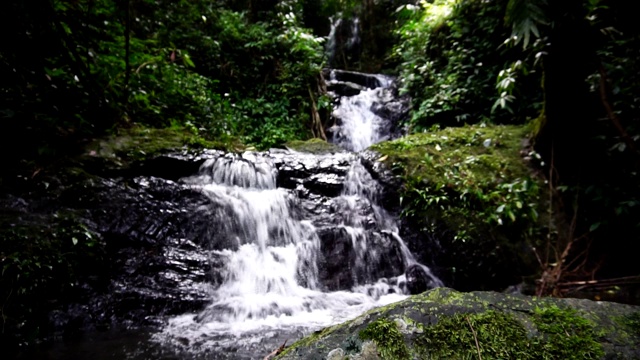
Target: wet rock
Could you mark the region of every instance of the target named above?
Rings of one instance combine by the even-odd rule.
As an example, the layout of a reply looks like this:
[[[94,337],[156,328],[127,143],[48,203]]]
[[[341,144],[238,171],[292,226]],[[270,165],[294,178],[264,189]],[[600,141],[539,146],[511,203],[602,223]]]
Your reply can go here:
[[[324,196],[333,197],[340,195],[343,187],[343,182],[344,178],[340,178],[337,174],[314,174],[303,181],[302,183],[305,188],[314,193],[319,194]]]
[[[51,329],[51,333],[70,334],[81,330],[106,328],[129,321],[139,326],[155,322],[153,317],[199,310],[210,300],[207,287],[209,263],[204,241],[215,233],[210,210],[215,207],[207,196],[189,186],[159,177],[147,176],[104,178],[92,175],[68,177],[65,173],[40,178],[20,196],[10,196],[5,200],[0,198],[0,211],[12,210],[16,226],[23,228],[44,227],[47,232],[34,232],[34,236],[47,236],[49,231],[59,231],[56,224],[79,224],[90,234],[97,253],[95,264],[83,264],[74,276],[76,281],[63,295],[44,303],[40,311],[49,313],[48,325],[42,325],[42,329]],[[190,164],[176,170],[176,174],[159,173],[174,180],[188,169],[197,169],[200,160],[177,160]],[[47,191],[36,190],[42,182],[47,184]],[[152,167],[134,170],[139,173],[151,171]]]
[[[350,290],[353,286],[375,283],[378,279],[395,277],[403,272],[403,257],[395,239],[384,230],[391,226],[375,200],[385,191],[370,178],[386,179],[387,174],[374,162],[350,153],[332,153],[313,154],[277,149],[262,153],[226,154],[217,151],[165,154],[155,158],[128,165],[120,171],[111,170],[95,175],[84,174],[48,178],[46,187],[42,183],[26,192],[0,197],[0,211],[9,211],[24,222],[43,222],[58,212],[72,212],[105,246],[104,265],[86,269],[74,293],[48,307],[50,327],[71,333],[72,329],[100,329],[119,325],[156,326],[163,316],[200,311],[210,302],[210,290],[222,284],[226,259],[220,254],[220,250],[235,250],[241,245],[236,235],[244,225],[233,216],[234,209],[198,184],[202,181],[216,182],[212,163],[218,159],[229,160],[227,166],[233,166],[234,159],[244,159],[251,171],[271,176],[282,192],[289,194],[291,217],[301,220],[310,220],[320,239],[319,270],[320,286],[327,290]],[[368,170],[356,175],[366,178],[364,189],[357,189],[367,196],[342,196],[348,192],[345,185],[354,165],[361,162],[368,165]],[[263,162],[267,172],[255,165],[256,160]],[[251,186],[231,179],[230,183],[239,186]],[[232,186],[226,191],[233,192]]]
[[[333,93],[338,96],[354,96],[359,94],[363,90],[367,89],[367,87],[359,85],[354,83],[331,80],[327,82],[327,90]]]
[[[387,85],[387,84],[380,75],[362,73],[351,71],[342,70],[334,69],[323,69],[323,74],[325,79],[343,82],[347,82],[359,85],[366,88],[373,89],[378,87],[382,87]]]
[[[309,192],[324,196],[333,197],[339,195],[344,181],[344,178],[350,166],[350,154],[335,154],[334,156],[287,152],[278,152],[271,155],[275,166],[278,171],[277,176],[277,186],[295,190],[300,185]]]
[[[350,289],[356,284],[356,280],[349,269],[350,266],[355,257],[352,241],[344,229],[340,229],[334,230],[330,229],[320,230],[318,235],[321,241],[321,247],[322,257],[319,265],[320,275],[319,273],[320,280],[326,290],[333,291]]]
[[[408,267],[405,271],[406,281],[406,285],[408,289],[411,294],[418,294],[435,287],[430,283],[430,279],[427,273],[419,265],[415,264]]]
[[[320,281],[326,289],[331,291],[342,290],[348,290],[357,285],[371,284],[382,278],[390,278],[402,272],[403,266],[403,259],[397,243],[386,233],[341,225],[336,227],[328,227],[317,229],[321,242],[321,260],[319,266],[320,273],[319,275]]]

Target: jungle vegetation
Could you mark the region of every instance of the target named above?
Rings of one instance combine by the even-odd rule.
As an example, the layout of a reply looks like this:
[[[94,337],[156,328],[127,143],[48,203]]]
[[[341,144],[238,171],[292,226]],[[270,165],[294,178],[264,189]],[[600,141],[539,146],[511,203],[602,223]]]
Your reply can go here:
[[[545,223],[533,230],[530,244],[538,259],[537,294],[563,296],[577,284],[608,290],[639,281],[640,267],[632,248],[640,238],[640,33],[631,1],[613,0],[316,0],[10,0],[2,5],[0,27],[3,37],[0,47],[0,150],[2,154],[0,189],[10,192],[11,178],[24,172],[36,178],[39,170],[79,153],[96,138],[131,133],[132,129],[171,129],[189,134],[192,144],[217,144],[231,150],[238,144],[266,149],[292,141],[323,137],[322,122],[332,106],[322,87],[321,68],[330,67],[397,75],[401,92],[412,96],[412,111],[405,124],[408,133],[421,134],[448,127],[505,125],[527,127],[526,143],[522,150],[544,186]],[[55,281],[33,275],[33,285],[17,279],[23,268],[45,273],[30,244],[29,251],[9,251],[8,243],[26,239],[17,232],[15,237],[0,239],[1,303],[18,292],[29,294],[42,281]],[[518,183],[506,184],[477,203],[492,205],[478,212],[491,227],[539,218],[525,207],[526,192],[537,187]],[[64,270],[59,281],[70,282],[75,269],[87,260],[75,252],[96,253],[96,237],[71,219],[64,218],[66,237],[87,239],[82,246],[64,246]],[[408,199],[407,213],[419,214],[444,193],[441,187],[429,192],[417,182],[407,184],[406,194],[420,194],[421,199]],[[336,50],[331,58],[325,50],[332,19],[341,18],[346,25],[357,18],[358,42],[347,47],[348,25],[338,29]],[[55,256],[56,243],[46,242],[48,256]],[[433,141],[426,135],[414,146],[422,146]],[[45,235],[54,231],[43,223]]]

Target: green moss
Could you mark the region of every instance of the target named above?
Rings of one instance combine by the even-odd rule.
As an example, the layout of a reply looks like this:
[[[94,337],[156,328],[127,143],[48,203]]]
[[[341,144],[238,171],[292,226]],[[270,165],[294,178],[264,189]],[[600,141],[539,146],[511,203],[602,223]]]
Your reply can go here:
[[[323,330],[293,345],[294,350],[283,358],[323,358],[331,350],[340,347],[350,355],[363,356],[367,342],[374,344],[376,351],[383,359],[478,359],[478,351],[483,359],[592,359],[605,358],[637,358],[639,313],[623,305],[591,302],[585,300],[541,298],[505,295],[493,292],[464,293],[444,288],[440,288],[415,296],[389,307],[375,309],[351,321]]]
[[[626,315],[612,316],[611,318],[612,322],[611,326],[607,330],[608,333],[615,333],[619,338],[621,343],[628,345],[637,347],[640,346],[640,312],[634,312]]]
[[[97,140],[87,146],[86,152],[88,156],[97,157],[113,161],[116,165],[125,164],[129,162],[142,160],[152,156],[182,149],[200,149],[205,148],[229,151],[244,149],[241,144],[230,139],[225,141],[209,141],[199,136],[190,129],[179,127],[165,128],[161,129],[140,127],[136,126],[128,129],[121,129],[117,134]]]
[[[290,149],[301,152],[306,152],[314,154],[325,154],[339,152],[343,151],[342,149],[335,145],[327,142],[321,139],[314,138],[309,140],[303,141],[297,140],[291,141],[286,143],[285,146]]]
[[[454,167],[466,165],[463,170],[469,172],[468,176],[472,176],[478,183],[493,180],[498,172],[499,177],[519,177],[526,176],[529,172],[522,162],[519,152],[522,139],[526,136],[528,129],[521,126],[466,126],[457,128],[450,127],[437,131],[410,135],[393,141],[384,142],[374,145],[372,149],[389,156],[388,163],[400,163],[408,177],[419,178],[429,170],[435,168],[435,172],[430,174],[430,181],[443,182],[449,180],[445,173]]]
[[[593,323],[579,316],[574,310],[551,306],[536,309],[532,318],[535,326],[533,333],[525,327],[523,322],[510,314],[492,310],[475,314],[458,314],[448,317],[441,317],[435,325],[424,328],[424,333],[415,341],[415,348],[420,357],[429,359],[452,358],[460,359],[477,358],[479,352],[482,358],[495,359],[571,359],[600,358],[604,355],[602,347],[596,340]]]
[[[395,172],[402,176],[405,186],[403,193],[405,208],[405,215],[423,218],[426,212],[437,213],[439,218],[445,221],[449,228],[460,229],[457,238],[463,240],[479,230],[478,224],[504,225],[522,222],[535,222],[538,218],[540,188],[537,180],[533,178],[530,170],[521,157],[522,139],[526,137],[528,128],[520,126],[467,126],[460,128],[449,128],[439,131],[412,135],[396,140],[373,145],[373,149],[384,155],[385,161]]]
[[[468,299],[468,295],[460,292],[454,291],[448,288],[436,288],[423,294],[424,299],[428,301],[443,305],[450,304],[457,300]],[[467,295],[467,297],[464,296]]]
[[[535,310],[534,322],[542,336],[536,338],[532,343],[543,356],[542,359],[594,359],[601,358],[604,354],[602,345],[596,341],[596,334],[594,328],[594,324],[590,321],[578,315],[576,311],[568,308],[562,309],[556,306],[552,306],[544,308],[539,308]]]
[[[378,352],[383,359],[398,360],[411,359],[411,354],[405,342],[404,336],[400,332],[397,327],[396,322],[385,318],[380,318],[375,321],[370,323],[366,328],[359,333],[360,338],[364,340],[373,340],[376,344],[378,348]]]
[[[635,312],[623,318],[622,323],[635,335],[640,337],[640,312]]]
[[[323,330],[316,331],[309,335],[297,341],[289,346],[280,354],[275,358],[278,359],[284,357],[296,349],[301,348],[309,347],[318,343],[324,338],[328,336],[346,324],[339,324],[333,326],[322,329]]]
[[[435,359],[450,358],[461,359],[472,358],[477,359],[479,350],[482,357],[488,359],[531,359],[527,333],[522,324],[511,315],[496,311],[488,311],[480,314],[457,314],[453,316],[440,318],[437,324],[425,328],[423,333],[416,341],[416,350],[421,358]]]

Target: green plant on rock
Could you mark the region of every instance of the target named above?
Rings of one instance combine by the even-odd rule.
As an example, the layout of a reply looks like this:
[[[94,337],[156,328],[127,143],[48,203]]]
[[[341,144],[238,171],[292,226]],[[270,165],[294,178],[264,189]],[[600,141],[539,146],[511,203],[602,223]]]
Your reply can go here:
[[[394,321],[384,318],[380,318],[375,321],[370,323],[366,328],[359,333],[360,338],[366,340],[373,340],[377,346],[379,355],[384,359],[397,360],[411,359],[411,354],[405,342],[404,336],[402,335]]]
[[[424,332],[416,341],[416,347],[421,358],[432,359],[454,358],[459,359],[533,359],[530,349],[526,330],[513,316],[496,311],[489,311],[478,314],[459,314],[449,317],[440,317],[435,325],[424,327]]]
[[[562,309],[556,306],[548,306],[550,307],[537,308],[533,319],[537,329],[541,332],[541,336],[535,338],[532,345],[542,354],[541,359],[600,359],[604,354],[601,344],[596,341],[596,335],[593,323],[582,317],[573,309]]]
[[[467,238],[483,226],[488,227],[502,226],[516,230],[525,236],[533,236],[537,225],[541,190],[538,180],[533,178],[520,157],[520,140],[526,130],[513,127],[489,127],[474,126],[462,128],[451,128],[440,131],[415,135],[374,146],[374,149],[388,156],[387,160],[405,180],[402,197],[404,207],[403,214],[411,218],[421,219],[428,214],[433,214],[461,231],[460,238]]]
[[[439,260],[450,276],[458,281],[456,285],[466,289],[491,288],[508,286],[507,282],[521,281],[521,276],[530,274],[537,270],[535,254],[530,250],[532,245],[537,245],[545,225],[544,201],[542,180],[535,175],[521,156],[523,138],[527,136],[527,127],[484,125],[452,127],[426,133],[414,134],[396,140],[375,145],[372,149],[379,152],[387,165],[403,180],[403,185],[399,192],[403,215],[416,232],[428,238],[435,237],[440,244],[446,244],[446,249],[440,255]],[[485,273],[476,279],[479,270]]]
[[[475,314],[458,314],[440,317],[436,324],[424,327],[423,333],[415,342],[416,349],[422,358],[433,359],[450,358],[467,359],[600,359],[604,354],[602,345],[597,342],[593,324],[577,314],[575,310],[558,308],[553,306],[537,308],[532,315],[533,322],[537,330],[533,333],[517,318],[512,315],[492,310]]]

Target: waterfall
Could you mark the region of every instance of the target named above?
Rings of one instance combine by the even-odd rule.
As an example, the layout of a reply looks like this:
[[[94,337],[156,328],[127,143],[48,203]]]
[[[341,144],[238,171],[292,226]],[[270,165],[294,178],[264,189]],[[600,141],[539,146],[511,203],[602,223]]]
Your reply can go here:
[[[332,66],[336,64],[338,59],[345,62],[347,57],[358,57],[359,55],[361,41],[360,36],[360,20],[356,15],[351,18],[345,18],[341,12],[329,18],[330,24],[330,32],[327,38],[327,44],[325,48],[325,52],[327,56],[328,62]]]
[[[391,111],[390,106],[398,106],[394,101],[394,95],[391,88],[394,80],[388,76],[363,74],[352,72],[332,70],[329,74],[328,88],[339,103],[331,114],[337,123],[327,131],[332,135],[332,142],[350,151],[361,151],[376,143],[389,139],[394,125],[390,119],[386,118],[385,114]]]
[[[333,63],[335,58],[338,44],[337,36],[337,32],[340,27],[342,23],[342,19],[341,14],[337,14],[337,15],[330,18],[330,34],[329,32],[326,48],[326,52],[329,64]]]
[[[273,150],[265,153],[216,154],[203,163],[198,174],[180,181],[204,194],[211,200],[212,228],[208,241],[214,281],[209,285],[211,303],[197,314],[187,314],[170,319],[163,331],[153,337],[156,341],[192,351],[215,349],[221,353],[234,351],[232,358],[250,358],[281,341],[283,336],[295,336],[355,317],[368,309],[403,299],[409,294],[444,285],[428,267],[418,262],[400,236],[396,218],[379,204],[383,189],[363,164],[361,156],[357,153],[319,155],[299,154],[289,151]],[[390,78],[378,75],[367,75],[356,87],[357,73],[342,73],[330,75],[330,81],[359,88],[359,94],[341,97],[334,114],[337,120],[332,141],[347,150],[358,151],[389,137],[389,120],[375,113],[389,98]],[[317,192],[318,182],[341,187],[338,193]],[[324,169],[330,173],[309,175],[305,181],[294,179],[312,168]],[[283,171],[293,178],[283,178]]]

